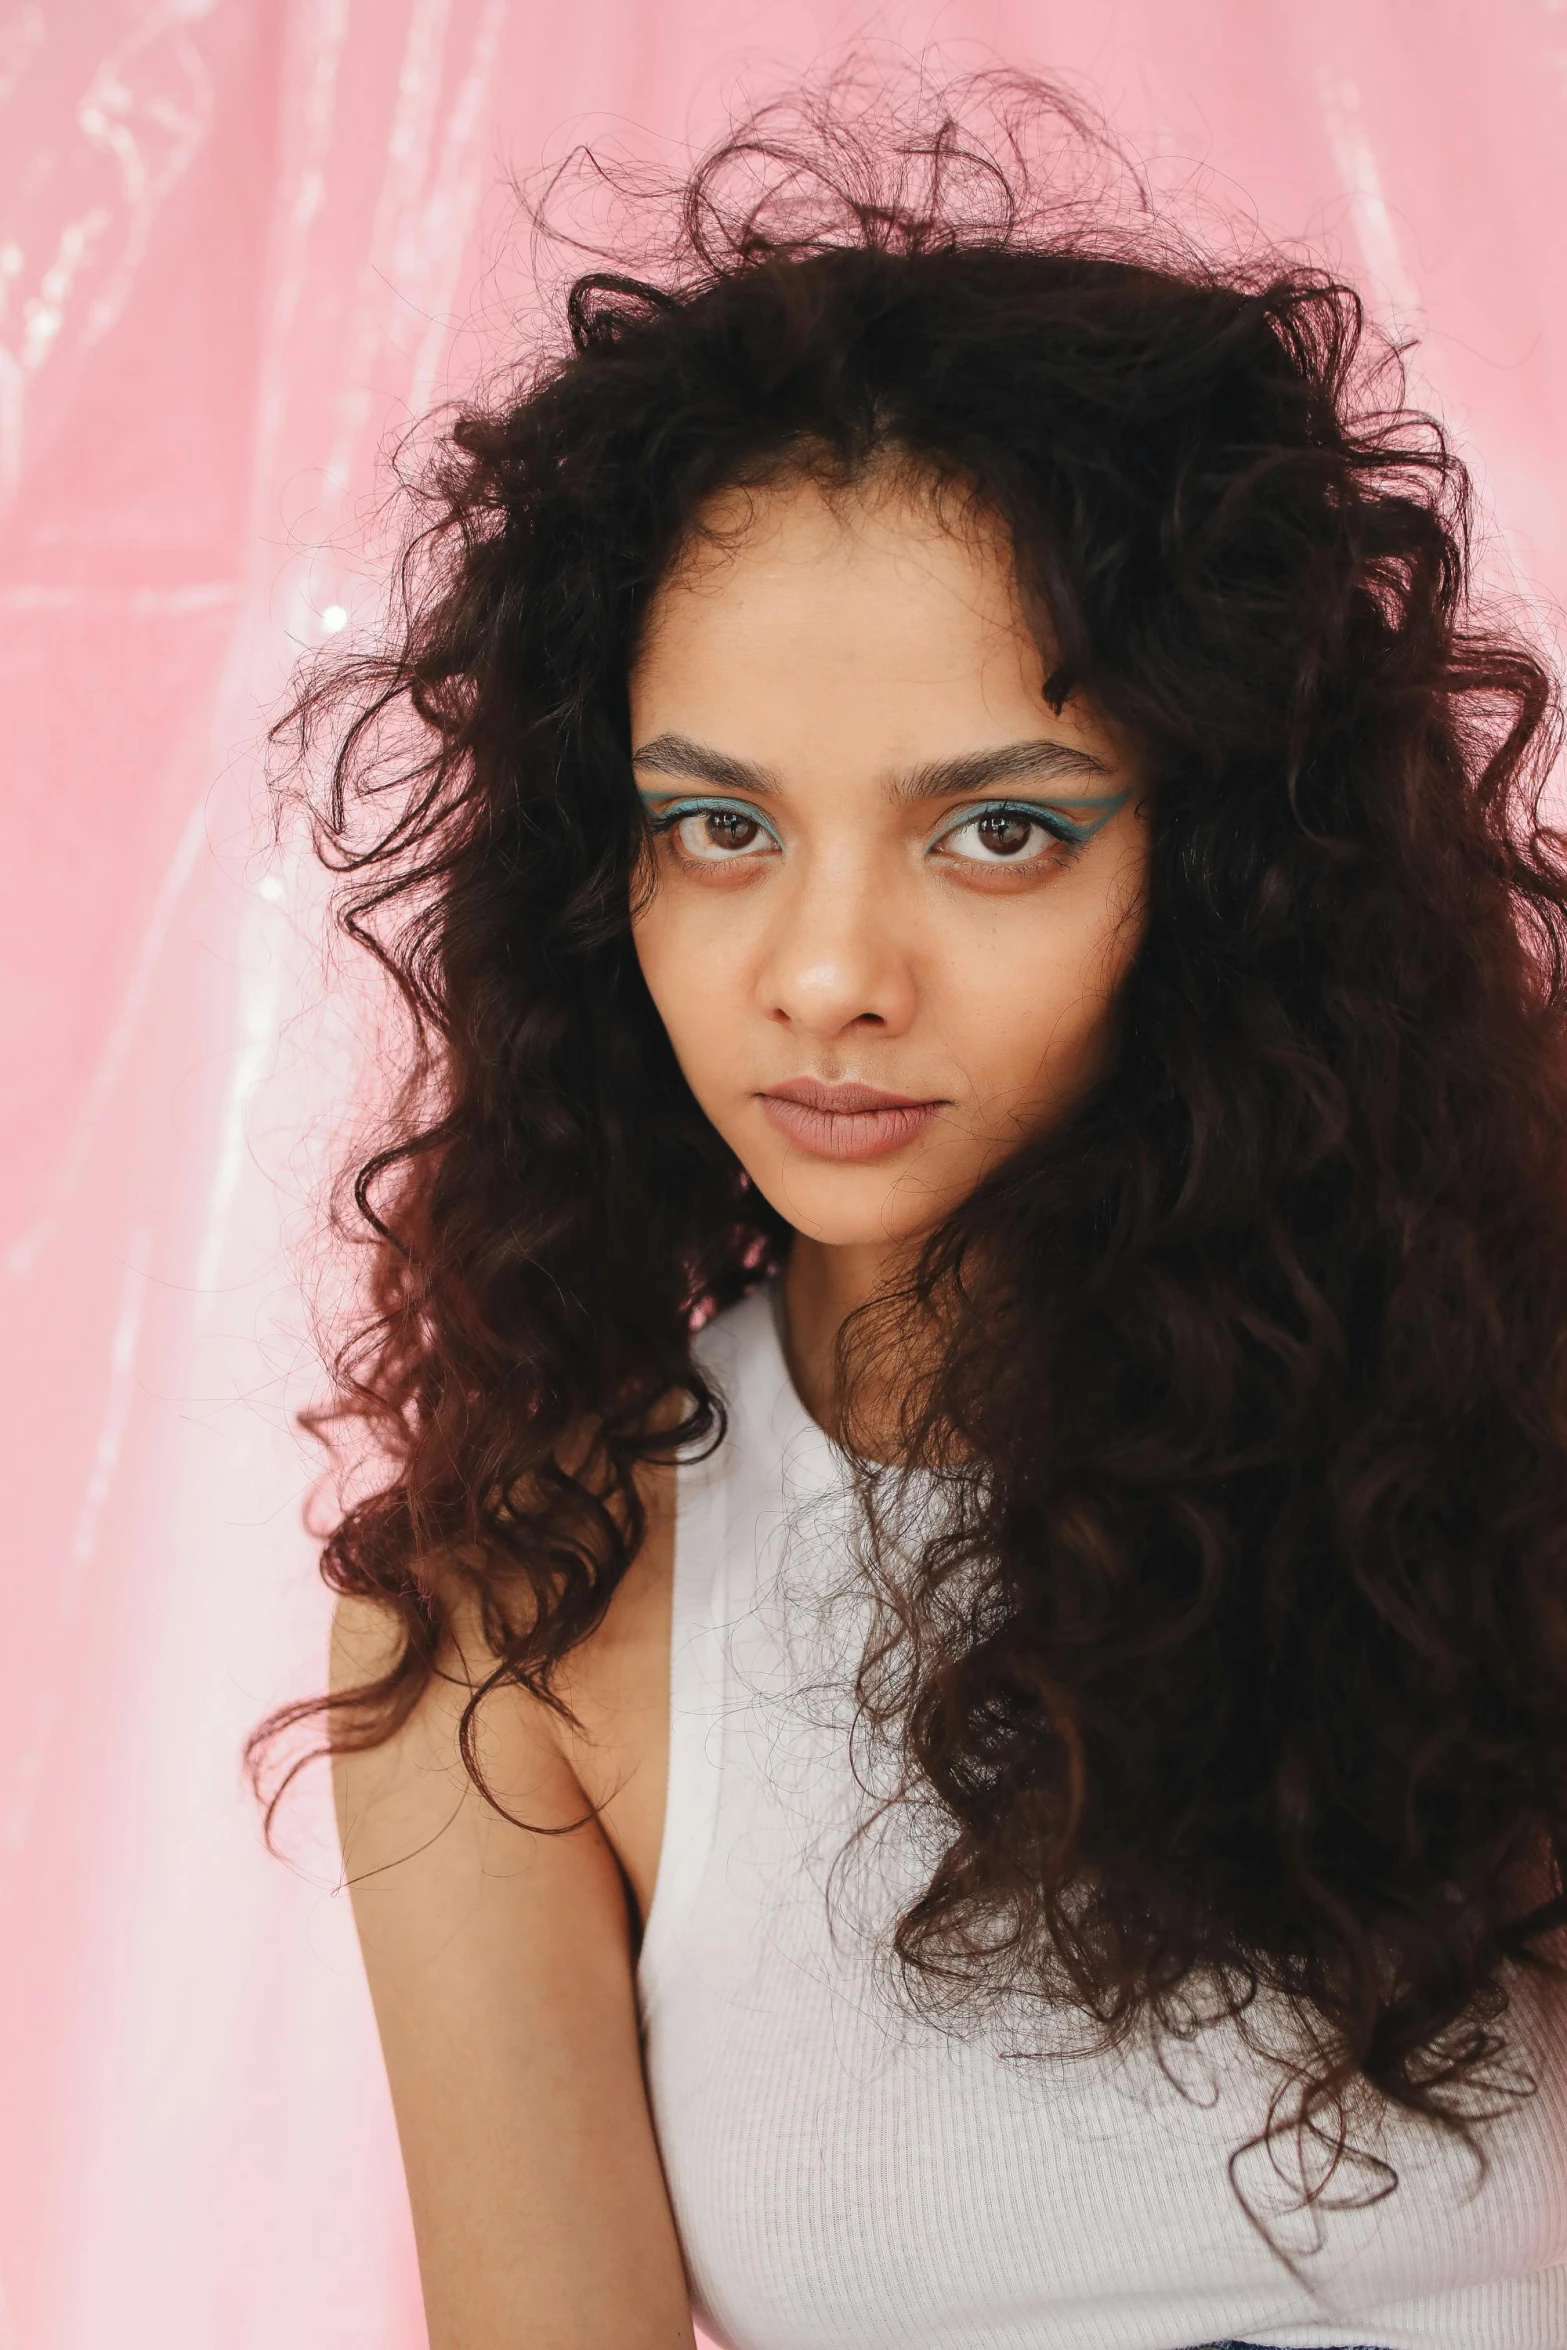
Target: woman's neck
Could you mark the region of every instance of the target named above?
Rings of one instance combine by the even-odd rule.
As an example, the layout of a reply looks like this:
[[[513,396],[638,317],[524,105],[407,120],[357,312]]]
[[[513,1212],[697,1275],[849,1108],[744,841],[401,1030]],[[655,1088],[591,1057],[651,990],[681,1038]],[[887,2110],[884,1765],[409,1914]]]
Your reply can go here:
[[[831,1434],[839,1433],[840,1411],[834,1352],[838,1332],[849,1315],[876,1295],[899,1269],[894,1253],[883,1245],[861,1244],[831,1247],[798,1234],[793,1244],[783,1277],[786,1358],[795,1388],[810,1415]],[[857,1398],[857,1417],[863,1429],[896,1426],[901,1397],[862,1395]]]

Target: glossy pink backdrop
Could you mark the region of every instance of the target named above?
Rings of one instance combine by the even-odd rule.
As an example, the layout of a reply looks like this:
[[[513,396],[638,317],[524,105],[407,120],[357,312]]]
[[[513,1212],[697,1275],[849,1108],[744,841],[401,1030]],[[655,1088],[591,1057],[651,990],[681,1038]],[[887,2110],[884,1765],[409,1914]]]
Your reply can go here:
[[[368,609],[362,530],[385,437],[488,356],[505,166],[529,169],[586,135],[636,147],[709,134],[738,90],[765,91],[858,33],[962,67],[1000,59],[1076,78],[1165,171],[1205,165],[1216,200],[1249,199],[1266,231],[1314,240],[1422,338],[1419,377],[1481,469],[1495,580],[1546,628],[1566,589],[1567,287],[1558,162],[1567,125],[1565,0],[988,0],[877,9],[783,0],[71,0],[71,6],[0,6],[0,1104],[0,1401],[7,1520],[0,1719],[0,2350],[400,2350],[425,2339],[387,2100],[319,1783],[289,1818],[290,1867],[265,1857],[236,1763],[243,1732],[270,1702],[320,1683],[326,1612],[299,1512],[315,1466],[288,1421],[314,1377],[294,1267],[320,1165],[351,1081],[351,1054],[314,964],[318,890],[297,850],[272,854],[257,827],[258,739],[293,657]]]

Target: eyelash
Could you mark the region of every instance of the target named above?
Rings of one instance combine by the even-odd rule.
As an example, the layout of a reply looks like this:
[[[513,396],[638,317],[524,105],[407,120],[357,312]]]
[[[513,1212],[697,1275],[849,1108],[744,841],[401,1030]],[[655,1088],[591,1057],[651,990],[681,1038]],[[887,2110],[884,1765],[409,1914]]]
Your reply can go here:
[[[755,823],[776,848],[782,846],[778,836],[758,810],[745,804],[721,799],[698,799],[675,802],[648,815],[649,830],[658,837],[673,833],[680,824],[692,817],[708,814],[736,816]],[[685,863],[725,862],[730,860],[702,860],[683,856],[677,840],[670,844]]]
[[[975,822],[996,815],[1010,815],[1045,830],[1070,856],[1075,856],[1099,828],[1113,808],[1082,824],[1065,815],[1058,806],[1028,801],[987,799],[958,812],[930,844],[931,852]],[[736,816],[756,824],[767,840],[780,850],[783,842],[758,809],[745,803],[715,798],[682,800],[648,813],[648,828],[656,838],[674,834],[679,825],[693,817],[712,814]],[[676,839],[671,841],[675,855],[688,866],[737,862],[750,851],[740,851],[735,858],[698,859],[683,854]],[[1010,860],[996,859],[997,866],[1005,866]]]
[[[958,813],[931,845],[933,849],[975,823],[989,816],[1010,816],[1039,827],[1072,855],[1079,851],[1099,828],[1103,816],[1087,824],[1076,822],[1055,806],[1020,800],[988,800]],[[1012,862],[1001,858],[1000,864]]]

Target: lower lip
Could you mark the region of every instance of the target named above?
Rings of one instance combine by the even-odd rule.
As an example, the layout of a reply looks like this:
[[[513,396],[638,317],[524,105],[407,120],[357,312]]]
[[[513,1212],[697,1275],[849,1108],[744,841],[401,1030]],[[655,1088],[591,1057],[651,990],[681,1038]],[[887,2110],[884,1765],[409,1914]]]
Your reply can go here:
[[[814,1155],[839,1161],[869,1161],[903,1148],[918,1135],[933,1118],[941,1104],[932,1101],[852,1113],[824,1111],[784,1097],[763,1094],[760,1103],[771,1124],[791,1142]]]

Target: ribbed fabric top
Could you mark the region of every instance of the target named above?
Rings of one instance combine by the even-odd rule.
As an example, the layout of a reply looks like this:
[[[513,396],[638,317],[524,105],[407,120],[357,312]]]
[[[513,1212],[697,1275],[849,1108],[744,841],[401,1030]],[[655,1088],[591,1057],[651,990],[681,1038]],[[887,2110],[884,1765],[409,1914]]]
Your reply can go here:
[[[1373,2143],[1400,2174],[1396,2191],[1374,2207],[1326,2212],[1318,2249],[1298,2217],[1275,2223],[1285,2261],[1248,2219],[1229,2181],[1228,2157],[1260,2125],[1271,2079],[1228,2024],[1205,2031],[1157,2064],[1148,2050],[1016,2060],[1017,2028],[941,2030],[912,2016],[875,1962],[876,1937],[926,1879],[933,1851],[914,1811],[893,1811],[828,1879],[849,1831],[868,1811],[849,1746],[862,1600],[825,1601],[846,1579],[849,1499],[842,1461],[795,1396],[782,1353],[774,1292],[762,1290],[708,1326],[699,1349],[732,1414],[726,1441],[707,1462],[681,1464],[674,1580],[669,1792],[663,1849],[638,1972],[649,2093],[700,2324],[730,2350],[1171,2350],[1228,2339],[1311,2350],[1362,2342],[1391,2350],[1567,2350],[1567,2002],[1526,1988],[1511,2013],[1540,2092],[1486,2130],[1487,2176],[1443,2134],[1392,2116]]]

